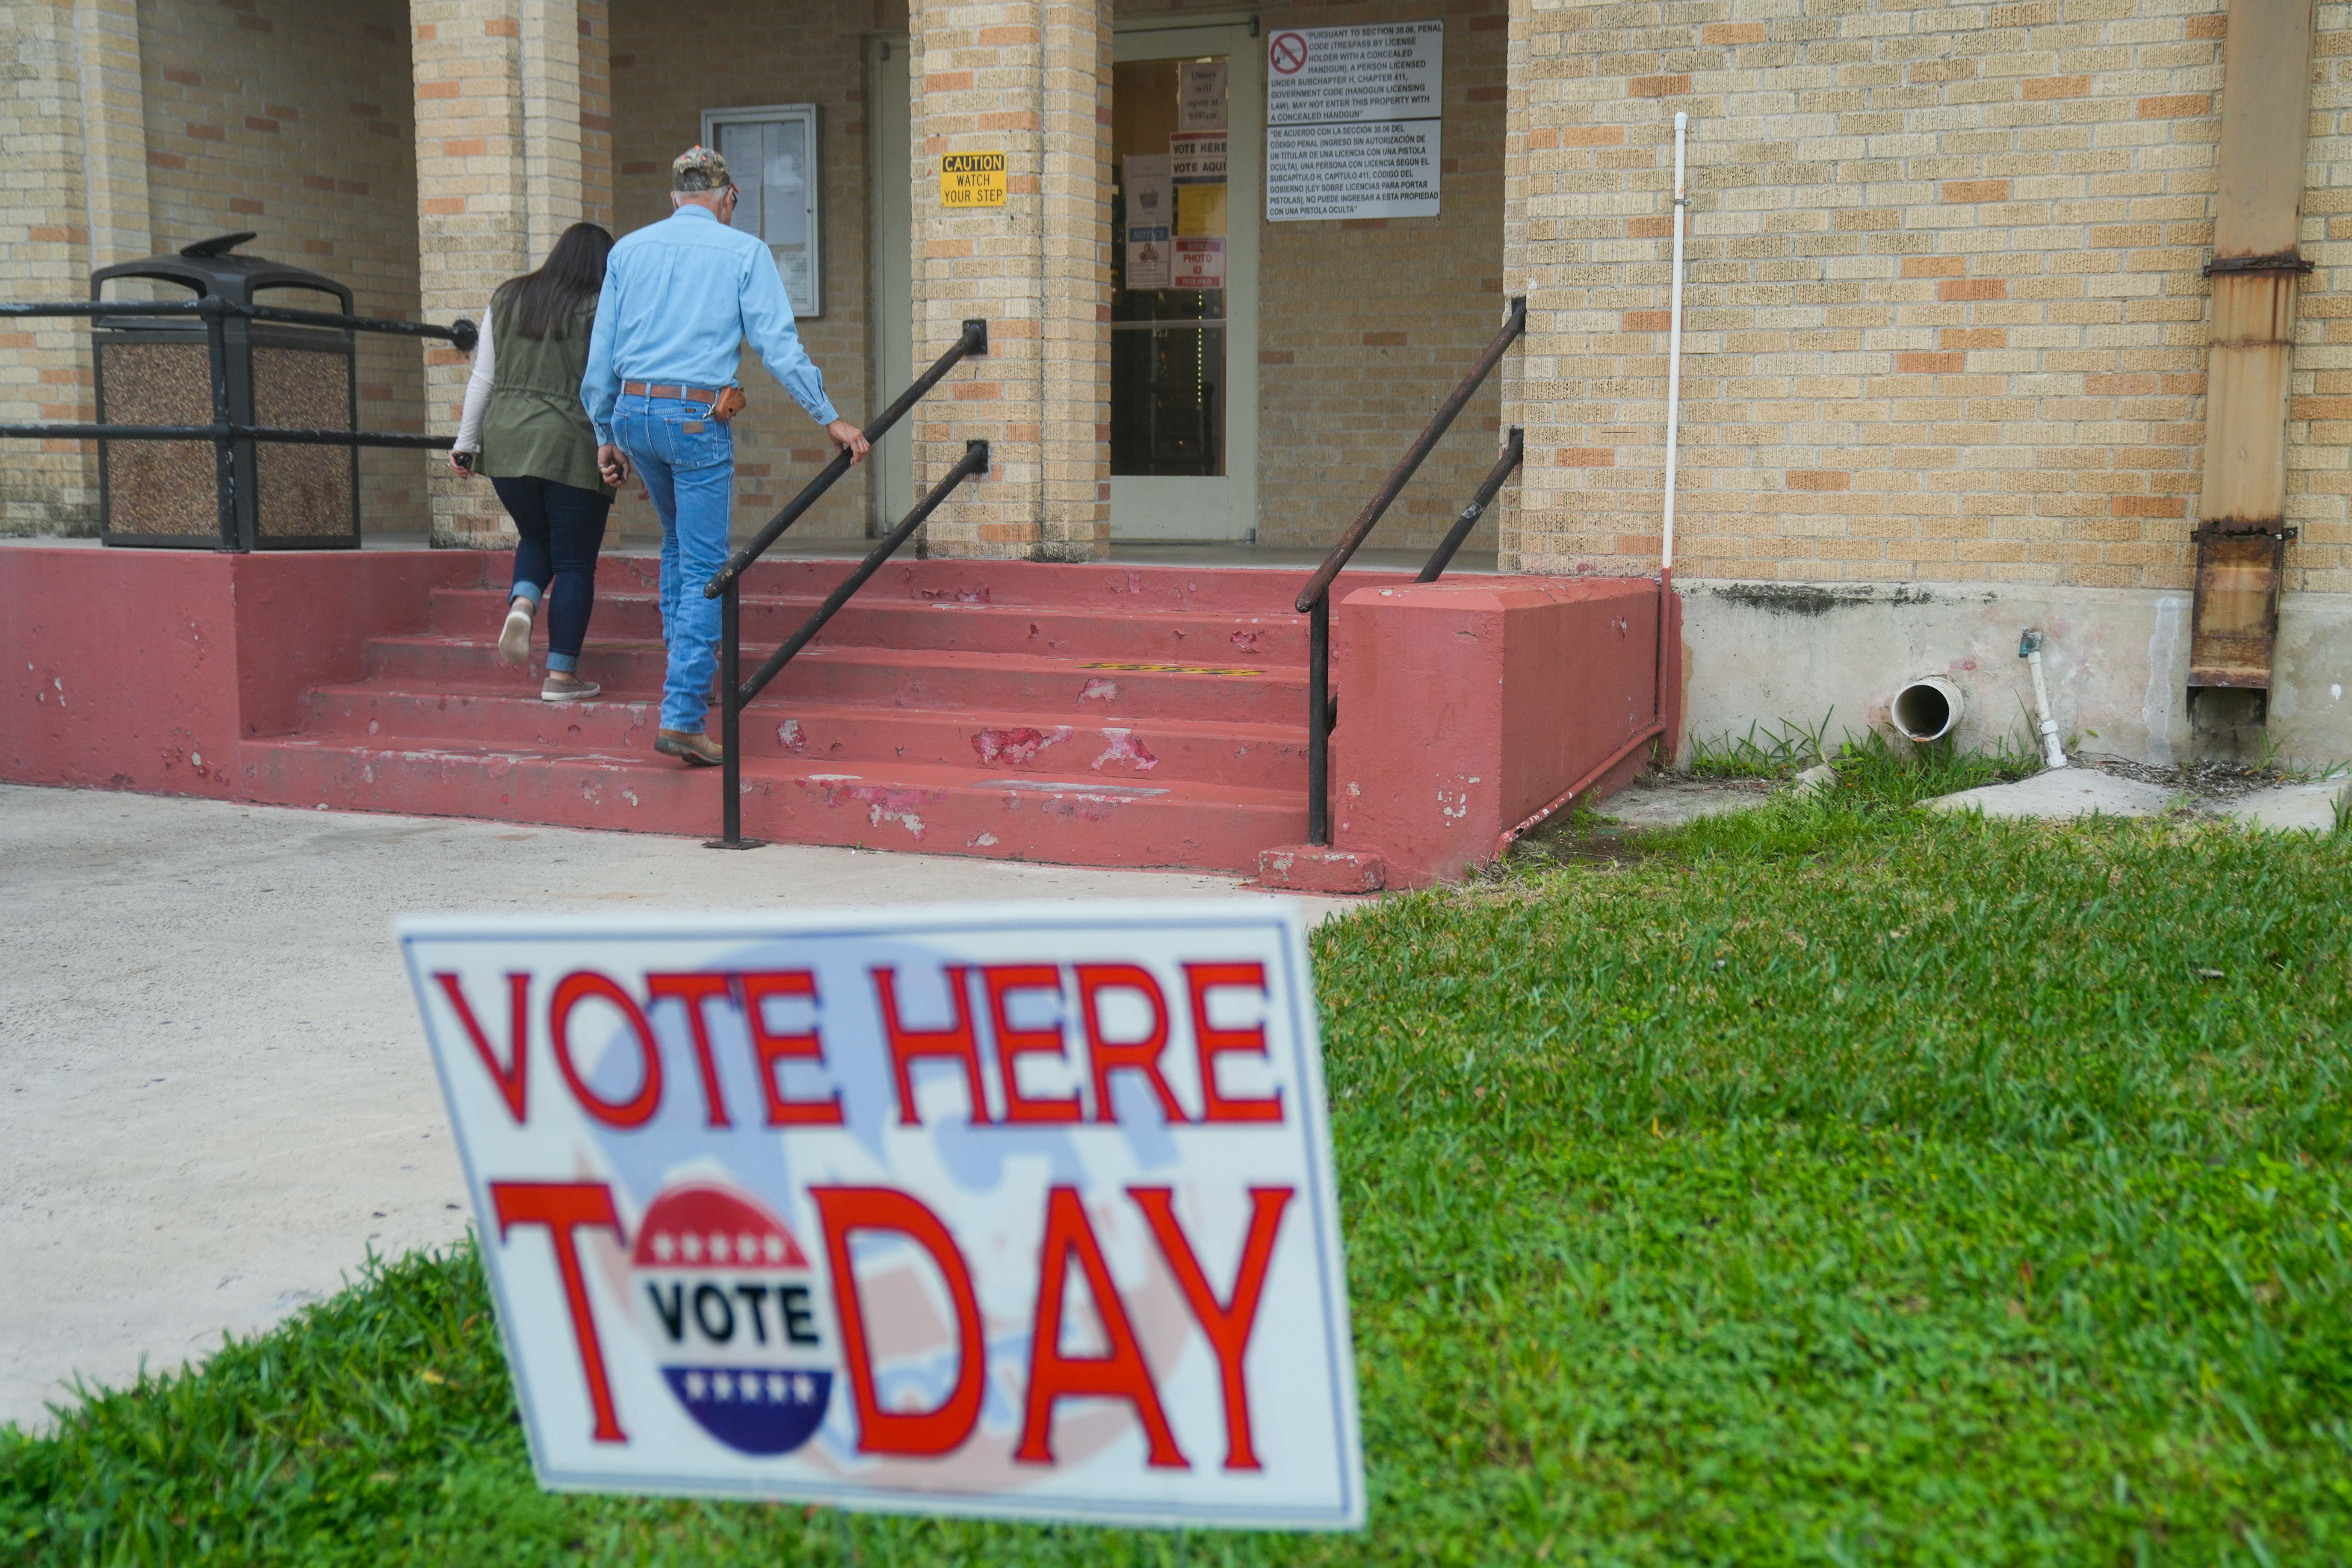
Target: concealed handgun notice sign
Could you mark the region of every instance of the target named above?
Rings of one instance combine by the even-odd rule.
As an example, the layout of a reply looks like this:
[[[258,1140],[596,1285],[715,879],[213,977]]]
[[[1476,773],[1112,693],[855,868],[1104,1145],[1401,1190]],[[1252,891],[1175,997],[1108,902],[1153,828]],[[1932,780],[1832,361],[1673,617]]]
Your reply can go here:
[[[941,201],[944,207],[954,208],[1003,206],[1008,197],[1006,153],[1000,151],[942,153],[940,163]]]
[[[400,939],[454,1121],[534,1465],[548,1488],[779,1498],[860,1508],[1145,1524],[1324,1529],[1360,1526],[1365,1499],[1346,1297],[1312,991],[1301,929],[1288,906],[1265,900],[659,919],[436,918],[404,921]]]

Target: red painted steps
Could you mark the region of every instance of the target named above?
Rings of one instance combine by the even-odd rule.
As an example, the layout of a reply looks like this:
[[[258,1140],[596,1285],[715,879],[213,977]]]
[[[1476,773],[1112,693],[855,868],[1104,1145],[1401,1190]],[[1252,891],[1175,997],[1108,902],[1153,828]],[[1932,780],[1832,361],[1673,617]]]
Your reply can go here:
[[[1075,779],[1150,784],[1178,780],[1303,791],[1307,783],[1304,735],[1282,726],[1176,720],[1047,723],[1033,713],[940,710],[837,702],[763,700],[747,710],[743,729],[745,756],[804,761],[813,764],[905,763],[970,767],[1002,774],[1048,773]],[[534,678],[528,689],[468,687],[410,689],[375,681],[316,689],[309,695],[305,733],[311,738],[346,737],[356,747],[392,748],[437,742],[629,754],[651,746],[659,704],[655,694],[559,704],[540,701]]]
[[[743,768],[743,831],[751,838],[1084,864],[1252,869],[1257,851],[1304,830],[1302,794],[1204,784],[1140,784],[1045,775],[989,775],[973,769],[900,765],[876,770],[747,757]],[[717,769],[687,769],[652,753],[574,752],[514,746],[360,747],[298,736],[248,743],[242,749],[247,786],[256,800],[289,805],[403,812],[700,836],[718,831],[721,776]]]
[[[1117,616],[1037,605],[869,600],[871,587],[841,610],[820,636],[817,646],[858,646],[1143,660],[1303,666],[1307,658],[1303,617],[1249,616],[1238,625],[1234,615],[1142,609]],[[652,592],[600,591],[592,631],[596,637],[614,641],[659,641],[662,632],[657,599]],[[745,646],[772,647],[796,630],[821,602],[822,594],[747,597],[741,609]],[[432,633],[470,636],[505,613],[506,594],[499,588],[443,590],[434,595]],[[542,627],[536,646],[545,647]]]
[[[1305,834],[1305,619],[1290,610],[1303,571],[991,562],[899,562],[886,567],[744,715],[743,829],[753,837],[1092,864],[1255,870],[1260,850]],[[494,652],[505,596],[488,558],[484,585],[436,591],[425,626],[369,641],[364,678],[312,689],[295,734],[247,742],[242,766],[253,797],[293,805],[390,810],[709,837],[719,827],[720,776],[653,753],[663,666],[653,560],[621,556],[602,563],[598,612],[582,667],[605,691],[578,705],[539,702],[536,673],[505,666]],[[747,663],[763,658],[855,565],[837,559],[762,562],[744,580]],[[1390,574],[1350,574],[1347,587],[1395,581]]]
[[[950,650],[817,645],[803,650],[761,696],[762,702],[814,698],[955,710],[1020,710],[1067,721],[1116,722],[1142,718],[1230,719],[1256,723],[1303,722],[1307,671],[1299,668],[1225,665],[1193,666],[1114,659],[1076,659],[1032,655],[976,655]],[[369,676],[410,689],[488,685],[520,673],[503,664],[491,639],[422,635],[375,638],[370,644]],[[581,673],[617,694],[657,695],[666,668],[666,652],[658,642],[606,642],[592,637],[583,651]],[[748,645],[746,663],[768,651],[764,645]],[[515,689],[536,689],[535,678]]]

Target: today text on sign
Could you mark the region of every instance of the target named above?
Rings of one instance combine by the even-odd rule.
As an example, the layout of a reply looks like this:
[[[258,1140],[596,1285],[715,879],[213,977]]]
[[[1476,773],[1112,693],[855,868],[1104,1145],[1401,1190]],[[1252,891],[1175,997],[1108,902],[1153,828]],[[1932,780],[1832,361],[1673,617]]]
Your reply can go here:
[[[547,1485],[804,1498],[849,1505],[1095,1520],[1332,1528],[1361,1521],[1360,1462],[1320,1085],[1298,939],[1259,908],[1234,928],[1170,931],[1164,915],[1044,932],[643,933],[627,942],[410,932],[404,937],[467,1167],[535,1461]]]

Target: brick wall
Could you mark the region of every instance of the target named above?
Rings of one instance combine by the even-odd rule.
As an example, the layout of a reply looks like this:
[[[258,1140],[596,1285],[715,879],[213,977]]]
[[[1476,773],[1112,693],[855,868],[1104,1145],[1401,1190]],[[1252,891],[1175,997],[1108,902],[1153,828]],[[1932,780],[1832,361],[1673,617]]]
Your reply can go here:
[[[967,556],[1090,559],[1108,540],[1108,426],[1110,15],[1097,0],[919,0],[910,17],[915,68],[913,233],[917,344],[951,343],[963,318],[990,321],[990,355],[962,370],[925,405],[918,426],[916,479],[950,468],[971,438],[990,441],[992,465],[984,485],[961,489],[926,529],[932,551]],[[936,169],[943,153],[999,150],[1006,153],[1008,202],[1002,207],[949,211],[940,205]]]
[[[418,195],[416,208],[422,304],[432,320],[483,319],[497,285],[538,265],[562,229],[576,221],[607,218],[609,112],[604,86],[609,34],[604,0],[413,0],[409,10]],[[454,479],[436,456],[430,482],[434,542],[445,546],[505,548],[515,535],[487,482]],[[429,398],[437,427],[454,429],[469,371],[467,357],[445,345],[425,352]]]
[[[1267,223],[1260,223],[1258,537],[1266,545],[1328,546],[1346,526],[1500,325],[1507,0],[1329,0],[1261,12],[1261,38],[1277,30],[1443,19],[1446,23],[1441,214],[1438,217]],[[1499,376],[1470,405],[1373,536],[1376,547],[1434,543],[1469,497],[1497,451]],[[1147,0],[1120,5],[1120,18],[1228,10],[1209,0]],[[1232,105],[1234,124],[1264,128],[1264,102]],[[1468,550],[1495,549],[1494,523],[1475,530]]]
[[[406,6],[401,0],[142,0],[138,7],[150,222],[156,248],[166,251],[212,235],[245,228],[259,234],[245,251],[312,268],[353,288],[358,314],[415,319],[419,309],[417,207]],[[415,342],[362,335],[358,351],[362,426],[394,431],[424,430],[423,353]],[[421,531],[425,526],[423,476],[429,458],[413,452],[370,450],[361,453],[362,528],[371,534]]]
[[[819,0],[789,7],[751,7],[710,15],[707,25],[680,26],[675,6],[648,0],[614,0],[611,66],[616,235],[667,216],[670,162],[699,139],[705,110],[813,102],[819,106],[822,314],[797,323],[804,345],[824,374],[827,392],[845,416],[861,424],[875,412],[871,385],[867,248],[870,176],[866,118],[865,36],[887,24],[871,0]],[[747,349],[740,375],[752,405],[736,420],[737,468],[735,528],[740,537],[765,522],[833,454],[822,432]],[[870,506],[866,467],[845,478],[792,531],[794,539],[864,537]],[[638,542],[659,537],[653,511],[631,486],[614,513],[623,537]]]
[[[1536,306],[1517,394],[1530,447],[1521,510],[1506,522],[1506,559],[1537,571],[1654,569],[1661,495],[1672,112],[1694,115],[1678,572],[1685,576],[2179,589],[2189,585],[2203,415],[2206,254],[2226,17],[2213,0],[2042,0],[1999,5],[1875,5],[1800,11],[1772,0],[1681,8],[1515,0],[1507,276]],[[2336,269],[2352,263],[2344,186],[2347,7],[2323,4],[2303,253],[2319,263],[2305,296],[2296,356],[2288,516],[2303,527],[2288,586],[2344,588],[2346,468],[2339,446],[2352,369],[2341,347]]]
[[[8,71],[7,91],[0,94],[0,143],[8,153],[0,173],[0,295],[19,300],[69,300],[86,297],[89,231],[78,187],[82,165],[81,108],[72,11],[55,5],[0,5],[0,62]],[[89,417],[88,331],[79,321],[11,322],[0,333],[0,421],[31,422]],[[0,533],[95,532],[96,476],[78,443],[10,443],[0,458]]]

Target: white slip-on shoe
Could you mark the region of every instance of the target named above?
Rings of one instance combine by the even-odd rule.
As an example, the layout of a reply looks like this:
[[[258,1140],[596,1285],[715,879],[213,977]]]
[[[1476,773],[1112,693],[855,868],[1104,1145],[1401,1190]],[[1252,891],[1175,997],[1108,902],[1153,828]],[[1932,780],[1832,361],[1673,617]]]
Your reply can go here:
[[[532,602],[519,598],[512,602],[498,640],[499,652],[507,663],[520,667],[529,664],[530,640],[534,617]]]
[[[565,673],[551,672],[545,679],[541,695],[542,700],[552,702],[575,701],[598,695],[602,686]]]

